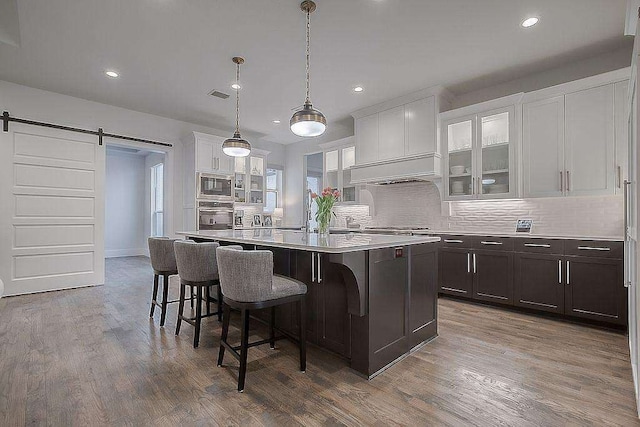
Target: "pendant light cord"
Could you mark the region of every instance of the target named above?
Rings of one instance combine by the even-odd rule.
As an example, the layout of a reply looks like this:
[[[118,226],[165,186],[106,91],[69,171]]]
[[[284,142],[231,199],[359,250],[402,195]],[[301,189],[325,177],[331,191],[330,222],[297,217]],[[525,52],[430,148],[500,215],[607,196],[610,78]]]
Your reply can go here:
[[[240,63],[236,64],[237,68],[236,73],[236,133],[240,134],[239,133],[239,88],[240,90],[239,83],[239,71]]]
[[[306,104],[310,104],[310,11],[308,8],[307,13],[307,19],[306,40]]]

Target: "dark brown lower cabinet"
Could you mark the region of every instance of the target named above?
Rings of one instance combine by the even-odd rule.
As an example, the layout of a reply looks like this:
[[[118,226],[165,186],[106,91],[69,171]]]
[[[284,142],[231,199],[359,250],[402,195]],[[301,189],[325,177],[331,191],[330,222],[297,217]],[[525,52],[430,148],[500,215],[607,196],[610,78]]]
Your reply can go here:
[[[409,346],[412,348],[437,334],[437,313],[438,271],[433,267],[437,265],[438,252],[432,244],[409,246],[410,256],[410,282],[409,333]]]
[[[585,257],[565,257],[565,314],[578,317],[620,324],[627,324],[627,290],[623,283],[623,261],[618,259]]]
[[[313,283],[315,290],[317,309],[320,319],[311,319],[316,322],[318,344],[345,357],[350,357],[350,341],[351,337],[350,320],[347,304],[347,291],[342,276],[342,270],[339,265],[330,263],[328,254],[321,254],[320,283]]]
[[[473,290],[473,296],[475,299],[502,303],[507,304],[512,304],[513,300],[513,253],[491,250],[474,250],[472,254]]]
[[[550,312],[563,314],[564,310],[564,284],[562,270],[562,256],[532,253],[517,253],[515,257],[514,270],[514,305]]]
[[[471,249],[441,247],[439,251],[438,262],[439,267],[438,271],[439,277],[439,291],[448,294],[468,297],[472,297]]]

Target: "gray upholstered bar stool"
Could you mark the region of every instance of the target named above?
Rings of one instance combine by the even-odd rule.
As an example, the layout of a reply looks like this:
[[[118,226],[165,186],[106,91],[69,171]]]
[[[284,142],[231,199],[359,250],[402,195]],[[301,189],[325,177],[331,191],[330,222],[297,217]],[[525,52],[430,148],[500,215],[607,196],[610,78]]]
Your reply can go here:
[[[216,259],[216,249],[220,245],[216,242],[198,243],[187,240],[174,242],[178,273],[180,277],[180,293],[178,317],[176,327],[176,336],[180,332],[181,322],[185,321],[195,327],[193,346],[198,348],[201,323],[202,318],[217,315],[220,319],[222,312],[222,298],[219,285],[217,298],[218,310],[214,313],[210,312],[209,299],[210,288],[219,284],[218,271]],[[186,286],[196,287],[196,312],[195,317],[184,317],[184,305]],[[203,290],[205,291],[207,308],[207,313],[203,315],[202,308]]]
[[[150,317],[153,317],[155,306],[161,307],[161,315],[160,326],[164,326],[167,308],[167,304],[175,302],[178,300],[168,301],[169,276],[178,274],[174,249],[174,240],[164,237],[149,237],[148,242],[151,264],[154,271],[154,281],[153,290],[150,313]],[[157,302],[157,296],[160,276],[163,276],[163,293],[161,302]]]
[[[297,338],[286,336],[299,344],[300,358],[300,370],[304,372],[306,368],[306,325],[305,300],[307,289],[306,285],[296,280],[273,274],[273,252],[265,250],[244,251],[228,247],[220,247],[217,251],[218,266],[223,297],[223,324],[218,361],[218,366],[222,365],[226,348],[240,363],[238,383],[238,391],[242,392],[244,388],[247,364],[247,354],[248,348],[268,343],[274,348],[276,340],[286,337],[282,336],[276,337],[274,331],[274,315],[276,306],[293,302],[299,302],[299,334]],[[249,332],[249,318],[250,310],[262,309],[271,307],[270,338],[250,343],[248,342]],[[240,310],[242,319],[241,334],[241,345],[232,347],[227,340],[231,308]]]

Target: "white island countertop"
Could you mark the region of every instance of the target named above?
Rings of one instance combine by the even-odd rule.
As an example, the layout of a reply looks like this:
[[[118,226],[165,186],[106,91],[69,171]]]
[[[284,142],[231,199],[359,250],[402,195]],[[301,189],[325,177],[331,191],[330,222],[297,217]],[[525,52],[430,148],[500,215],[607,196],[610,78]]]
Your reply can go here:
[[[254,229],[252,230],[210,230],[177,232],[176,234],[190,237],[222,241],[226,242],[293,249],[315,252],[330,253],[343,253],[429,243],[440,242],[440,237],[428,236],[386,235],[353,233],[349,234],[332,234],[327,237],[321,237],[316,233],[307,233],[302,231],[271,229]]]

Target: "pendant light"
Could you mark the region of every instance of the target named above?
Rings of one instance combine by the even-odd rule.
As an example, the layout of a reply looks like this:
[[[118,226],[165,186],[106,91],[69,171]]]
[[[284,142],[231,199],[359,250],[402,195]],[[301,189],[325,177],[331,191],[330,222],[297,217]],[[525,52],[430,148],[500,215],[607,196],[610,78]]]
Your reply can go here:
[[[306,99],[302,109],[294,113],[290,121],[290,127],[292,132],[298,136],[305,137],[311,137],[318,136],[324,133],[326,129],[326,117],[318,110],[314,109],[310,100],[310,15],[316,8],[315,2],[310,0],[306,0],[301,3],[300,7],[307,14],[306,43]]]
[[[232,60],[236,65],[236,82],[235,86],[236,94],[236,128],[233,137],[227,139],[223,142],[222,149],[225,155],[236,157],[245,157],[249,155],[251,151],[251,147],[250,143],[241,137],[239,129],[239,91],[240,87],[239,82],[239,72],[240,64],[244,64],[244,59],[241,57],[233,57]]]

